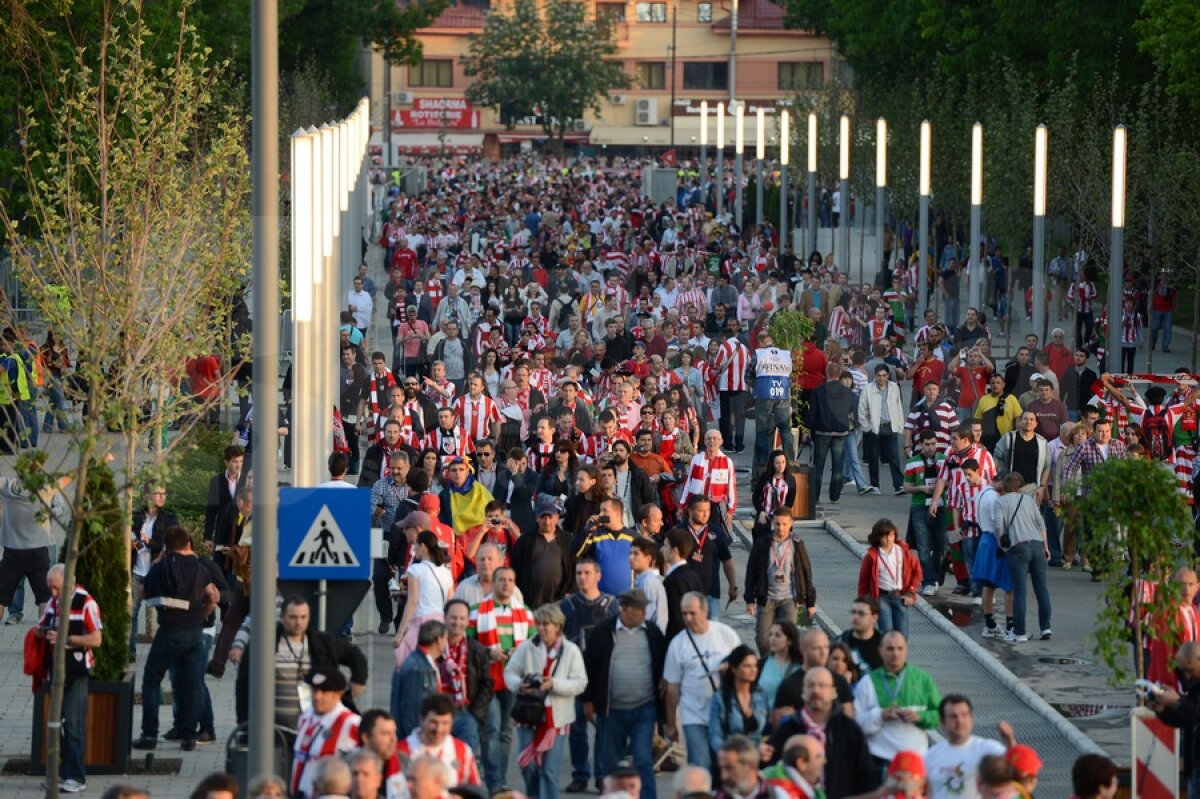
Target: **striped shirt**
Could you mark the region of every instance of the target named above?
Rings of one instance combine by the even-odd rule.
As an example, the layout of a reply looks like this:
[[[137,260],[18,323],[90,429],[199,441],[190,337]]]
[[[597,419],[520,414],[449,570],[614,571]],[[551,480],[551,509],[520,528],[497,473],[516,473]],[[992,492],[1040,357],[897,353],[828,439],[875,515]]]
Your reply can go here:
[[[906,417],[905,427],[911,434],[912,448],[918,449],[922,434],[927,430],[933,430],[936,436],[939,452],[948,449],[950,445],[951,433],[958,425],[956,413],[948,401],[941,401],[931,409],[927,408],[926,401],[923,397]]]
[[[735,338],[730,338],[720,346],[715,361],[716,382],[718,391],[740,392],[748,390],[745,374],[750,358],[750,353],[748,348]]]
[[[466,436],[466,452],[474,452],[476,441],[489,437],[489,431],[492,424],[502,421],[499,411],[494,401],[484,394],[475,399],[468,394],[456,399],[453,407],[458,424]]]
[[[984,485],[989,483],[996,475],[995,463],[990,453],[979,444],[972,444],[961,452],[948,451],[938,478],[946,482],[946,506],[960,510],[963,514],[964,521],[975,522],[974,500]],[[981,483],[979,487],[971,487],[963,473],[962,464],[969,459],[974,459],[980,466]]]

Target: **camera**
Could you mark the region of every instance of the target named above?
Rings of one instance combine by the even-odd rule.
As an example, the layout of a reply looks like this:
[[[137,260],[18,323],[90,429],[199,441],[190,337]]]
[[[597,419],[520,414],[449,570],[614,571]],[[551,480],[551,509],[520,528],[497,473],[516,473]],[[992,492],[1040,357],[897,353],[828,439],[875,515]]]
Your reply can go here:
[[[1145,679],[1137,679],[1134,684],[1137,695],[1145,699],[1151,699],[1162,695],[1165,690],[1163,686],[1155,682]]]
[[[530,689],[537,689],[541,686],[543,679],[540,675],[525,675],[522,681],[523,687]]]
[[[604,525],[610,523],[610,518],[607,514],[596,516],[596,524],[600,525]]]

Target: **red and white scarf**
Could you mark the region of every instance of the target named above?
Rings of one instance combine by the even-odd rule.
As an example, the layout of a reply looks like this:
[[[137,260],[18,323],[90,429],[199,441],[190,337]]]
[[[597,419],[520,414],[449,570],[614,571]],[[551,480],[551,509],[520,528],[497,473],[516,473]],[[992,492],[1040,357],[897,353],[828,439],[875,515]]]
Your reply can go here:
[[[769,519],[777,509],[781,508],[786,500],[787,492],[787,485],[786,480],[782,477],[775,477],[766,487],[766,492],[763,498],[763,511]]]
[[[727,503],[730,513],[736,511],[736,484],[732,461],[719,450],[711,459],[706,452],[700,452],[692,460],[688,483],[681,504],[686,504],[687,498],[694,495],[706,496],[715,504]]]
[[[532,617],[521,600],[516,597],[512,597],[506,611],[498,611],[493,597],[489,595],[477,607],[474,613],[474,624],[477,640],[483,645],[489,648],[501,648],[499,630],[500,626],[511,626],[513,642],[510,651],[514,650],[528,638],[528,631],[533,622]],[[491,673],[496,691],[507,690],[504,674],[503,663],[498,661],[491,664]]]

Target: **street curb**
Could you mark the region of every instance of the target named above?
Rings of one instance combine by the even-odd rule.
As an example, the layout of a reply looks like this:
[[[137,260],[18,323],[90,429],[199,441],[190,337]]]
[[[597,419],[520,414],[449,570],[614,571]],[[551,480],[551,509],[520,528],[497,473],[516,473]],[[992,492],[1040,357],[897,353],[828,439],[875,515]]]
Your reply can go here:
[[[988,651],[936,611],[923,598],[919,597],[913,607],[940,630],[954,640],[977,664],[1046,721],[1060,734],[1081,752],[1108,756],[1104,750],[1063,717],[1047,702],[995,659]],[[823,521],[798,522],[806,529],[823,529],[859,558],[865,554],[867,547],[855,540],[834,521],[827,519]]]

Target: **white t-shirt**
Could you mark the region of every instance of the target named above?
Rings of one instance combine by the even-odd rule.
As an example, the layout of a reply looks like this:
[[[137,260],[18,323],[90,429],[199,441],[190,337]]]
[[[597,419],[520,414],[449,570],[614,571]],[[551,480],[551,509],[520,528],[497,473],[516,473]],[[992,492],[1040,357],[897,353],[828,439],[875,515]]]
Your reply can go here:
[[[416,576],[419,590],[418,603],[414,616],[419,617],[442,614],[446,602],[453,594],[454,587],[452,573],[447,566],[436,566],[432,563],[421,561],[410,566],[407,572],[408,576]]]
[[[708,630],[702,635],[691,634],[690,639],[687,629],[683,630],[673,638],[668,648],[664,670],[664,677],[667,683],[680,685],[679,717],[683,724],[707,725],[709,720],[709,705],[713,694],[712,683],[719,684],[720,676],[717,670],[724,658],[741,643],[739,636],[732,628],[720,622],[710,621]]]
[[[989,755],[1003,755],[1006,749],[999,741],[971,736],[965,744],[954,745],[944,740],[930,748],[925,756],[926,769],[931,799],[980,799],[975,776],[982,757]]]

